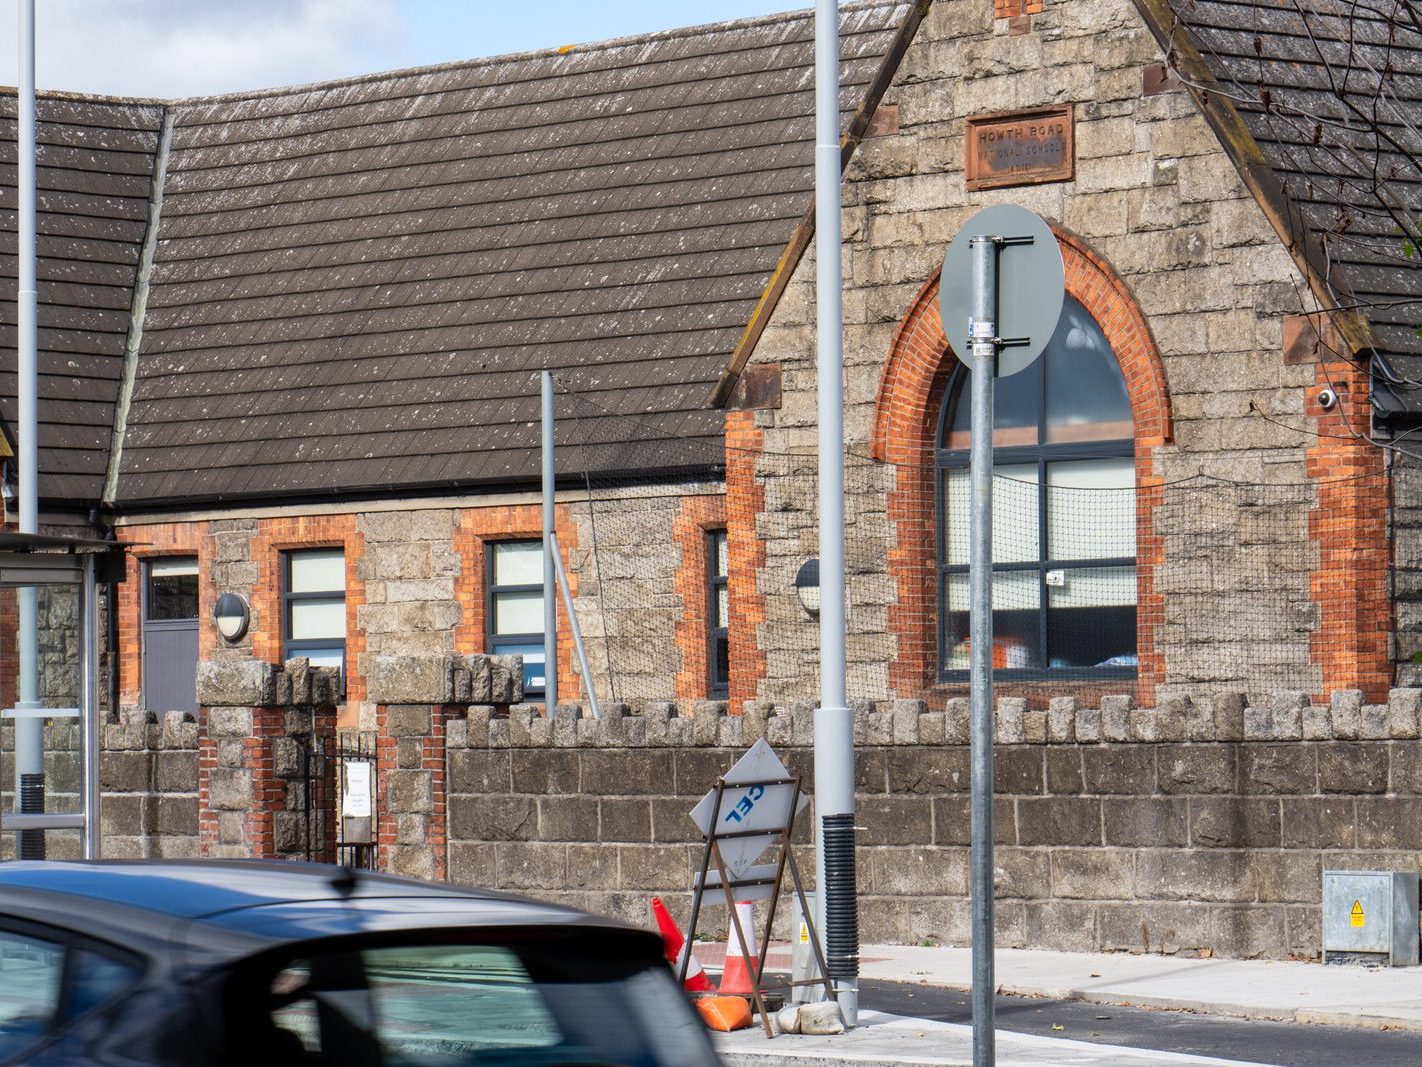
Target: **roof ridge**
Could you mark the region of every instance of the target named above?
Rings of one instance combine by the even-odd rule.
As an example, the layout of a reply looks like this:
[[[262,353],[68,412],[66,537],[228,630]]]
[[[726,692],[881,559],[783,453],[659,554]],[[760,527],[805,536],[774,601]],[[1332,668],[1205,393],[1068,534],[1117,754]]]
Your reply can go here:
[[[399,68],[302,83],[195,96],[162,97],[132,96],[45,89],[37,92],[37,98],[139,106],[189,106],[252,100],[401,78],[415,77],[502,63],[621,48],[653,42],[667,41],[736,29],[811,19],[815,13],[814,8],[798,8],[769,14],[682,27],[580,43],[449,61],[444,63]],[[913,0],[853,0],[839,6],[840,17],[860,11],[909,5]],[[0,85],[0,96],[18,95],[17,87]]]

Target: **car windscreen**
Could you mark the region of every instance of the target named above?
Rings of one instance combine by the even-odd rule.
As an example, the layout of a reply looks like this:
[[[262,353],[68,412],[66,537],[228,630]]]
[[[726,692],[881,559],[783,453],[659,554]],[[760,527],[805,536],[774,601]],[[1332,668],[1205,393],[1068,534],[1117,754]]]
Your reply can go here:
[[[697,1067],[717,1062],[698,1019],[684,1000],[663,960],[642,950],[640,939],[616,932],[556,929],[545,931],[451,931],[389,937],[346,937],[289,949],[241,969],[226,992],[227,1003],[236,1007],[228,1044],[234,1062],[336,1064],[346,1067],[423,1067],[616,1064],[631,1067]]]

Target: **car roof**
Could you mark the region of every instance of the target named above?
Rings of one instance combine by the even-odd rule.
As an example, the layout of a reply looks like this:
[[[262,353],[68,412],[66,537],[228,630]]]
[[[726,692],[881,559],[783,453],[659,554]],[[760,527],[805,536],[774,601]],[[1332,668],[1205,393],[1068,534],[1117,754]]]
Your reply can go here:
[[[193,920],[236,909],[300,900],[338,900],[349,896],[479,898],[485,895],[477,891],[359,871],[351,883],[340,884],[338,879],[347,869],[316,864],[274,861],[209,860],[205,861],[146,861],[16,862],[0,865],[0,889],[12,888],[40,894],[60,894],[158,912],[170,917]]]
[[[276,861],[154,861],[16,862],[0,864],[0,911],[76,926],[80,916],[85,932],[126,941],[142,927],[147,940],[179,941],[209,960],[240,955],[276,943],[361,932],[413,930],[425,927],[477,927],[570,924],[635,932],[616,920],[600,919],[566,907],[498,893],[317,864]]]

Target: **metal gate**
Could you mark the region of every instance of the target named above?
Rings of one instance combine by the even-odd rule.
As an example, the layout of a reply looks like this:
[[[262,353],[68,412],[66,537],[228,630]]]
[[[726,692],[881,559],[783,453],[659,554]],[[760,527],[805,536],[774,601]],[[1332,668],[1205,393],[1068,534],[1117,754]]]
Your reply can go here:
[[[376,750],[373,737],[363,733],[338,736],[310,737],[299,742],[302,750],[304,817],[303,855],[308,861],[331,862],[354,868],[377,870],[376,818],[378,782]]]

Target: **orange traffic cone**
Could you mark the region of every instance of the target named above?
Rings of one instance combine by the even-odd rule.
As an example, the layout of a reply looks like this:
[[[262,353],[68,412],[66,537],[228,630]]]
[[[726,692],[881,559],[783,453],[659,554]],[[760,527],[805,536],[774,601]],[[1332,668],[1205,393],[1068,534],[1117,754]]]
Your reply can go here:
[[[734,922],[730,922],[725,962],[719,992],[723,994],[750,996],[753,992],[753,975],[746,962],[746,956],[754,958],[757,952],[754,923],[754,910],[751,902],[744,901],[736,903],[736,913],[747,942],[743,948]]]
[[[683,935],[660,899],[654,896],[651,901],[651,911],[663,940],[666,958],[675,972],[679,975],[683,952],[690,956],[684,986],[688,992],[714,992],[715,988],[705,973],[703,968],[686,943]]]

